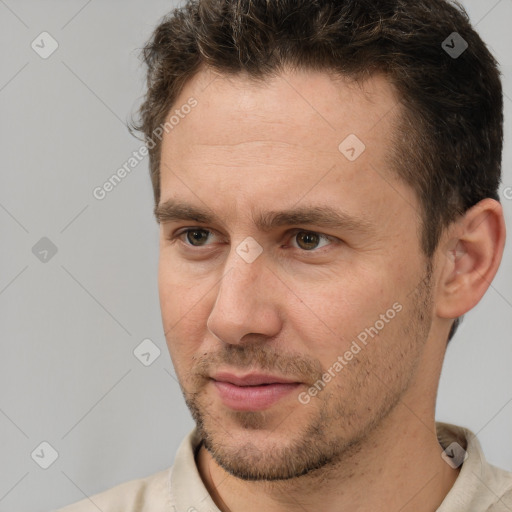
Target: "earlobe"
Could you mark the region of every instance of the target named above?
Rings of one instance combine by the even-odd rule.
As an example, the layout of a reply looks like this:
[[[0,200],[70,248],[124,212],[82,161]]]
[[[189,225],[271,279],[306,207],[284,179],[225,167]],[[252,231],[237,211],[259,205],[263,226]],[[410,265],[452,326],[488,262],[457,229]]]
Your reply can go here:
[[[502,208],[500,203],[492,199],[485,199],[467,211],[450,229],[451,238],[440,250],[439,263],[442,268],[440,278],[438,282],[437,307],[437,315],[442,318],[452,319],[461,316],[474,307],[480,300],[490,285],[495,276],[502,258],[505,240],[505,227]]]

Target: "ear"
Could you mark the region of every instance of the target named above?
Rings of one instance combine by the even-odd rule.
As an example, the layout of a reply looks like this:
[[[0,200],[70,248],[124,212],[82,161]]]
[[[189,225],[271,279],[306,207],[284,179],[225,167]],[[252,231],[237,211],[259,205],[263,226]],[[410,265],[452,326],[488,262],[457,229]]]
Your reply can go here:
[[[437,290],[436,313],[440,318],[453,319],[461,316],[474,307],[481,299],[495,277],[501,261],[504,248],[506,233],[502,206],[498,201],[487,198],[478,203],[469,210],[449,228],[447,239],[440,248],[439,261],[440,273]]]

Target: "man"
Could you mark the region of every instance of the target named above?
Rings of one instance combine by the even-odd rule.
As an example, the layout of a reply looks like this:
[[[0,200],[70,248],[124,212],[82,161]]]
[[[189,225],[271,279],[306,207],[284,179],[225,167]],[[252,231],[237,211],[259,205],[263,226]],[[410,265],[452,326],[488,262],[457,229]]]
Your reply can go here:
[[[503,213],[498,199],[502,138],[502,94],[498,66],[460,8],[441,0],[192,0],[164,19],[143,52],[148,68],[148,92],[141,110],[141,128],[148,144],[160,240],[159,285],[163,324],[173,364],[197,427],[183,442],[171,470],[123,484],[63,510],[67,512],[90,511],[268,512],[307,511],[512,511],[512,474],[488,464],[472,431],[434,421],[436,395],[444,354],[462,316],[479,302],[498,270],[505,241]]]

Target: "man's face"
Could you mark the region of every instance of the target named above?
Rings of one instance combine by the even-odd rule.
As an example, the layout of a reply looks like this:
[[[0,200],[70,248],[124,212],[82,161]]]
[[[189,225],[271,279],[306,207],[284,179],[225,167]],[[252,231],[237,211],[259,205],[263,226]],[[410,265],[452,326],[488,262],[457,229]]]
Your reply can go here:
[[[163,138],[161,170],[161,223],[159,283],[163,323],[170,352],[183,392],[208,450],[225,470],[244,479],[283,479],[297,476],[332,462],[361,446],[363,441],[392,411],[401,398],[422,389],[422,356],[430,328],[433,309],[425,260],[419,248],[419,204],[412,190],[396,178],[388,163],[391,139],[399,109],[393,90],[383,77],[374,76],[362,88],[319,72],[287,73],[258,83],[239,76],[224,77],[203,71],[185,86],[171,113],[194,98],[198,103],[193,109],[183,108],[179,123]]]

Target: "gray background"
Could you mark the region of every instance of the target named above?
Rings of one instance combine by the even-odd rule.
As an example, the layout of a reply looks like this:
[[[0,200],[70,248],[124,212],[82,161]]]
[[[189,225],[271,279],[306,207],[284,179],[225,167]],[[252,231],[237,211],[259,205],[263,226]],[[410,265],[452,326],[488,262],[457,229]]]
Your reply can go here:
[[[144,91],[144,71],[139,64],[137,48],[141,48],[159,19],[176,4],[170,1],[72,0],[0,0],[0,32],[2,55],[0,74],[1,143],[0,222],[1,235],[0,286],[1,355],[0,362],[0,511],[46,511],[84,498],[121,482],[153,473],[171,465],[178,444],[193,425],[185,406],[170,363],[161,326],[156,277],[158,232],[152,213],[152,195],[146,158],[102,201],[93,198],[92,189],[103,184],[141,145],[124,127]],[[466,318],[448,351],[439,390],[437,419],[470,427],[477,434],[491,463],[512,470],[512,343],[512,283],[511,246],[508,242],[501,269],[483,301]],[[512,200],[505,198],[505,190],[512,185],[511,121],[512,117],[512,0],[463,1],[477,29],[501,63],[505,93],[506,137],[502,194],[508,225],[512,231]],[[48,31],[60,46],[48,59],[42,59],[30,46],[43,31]],[[148,337],[162,352],[147,368],[132,353]],[[51,240],[58,250],[43,263],[31,250],[43,236]],[[45,440],[59,453],[56,461],[45,471],[32,459],[49,461],[50,452],[36,448]]]

